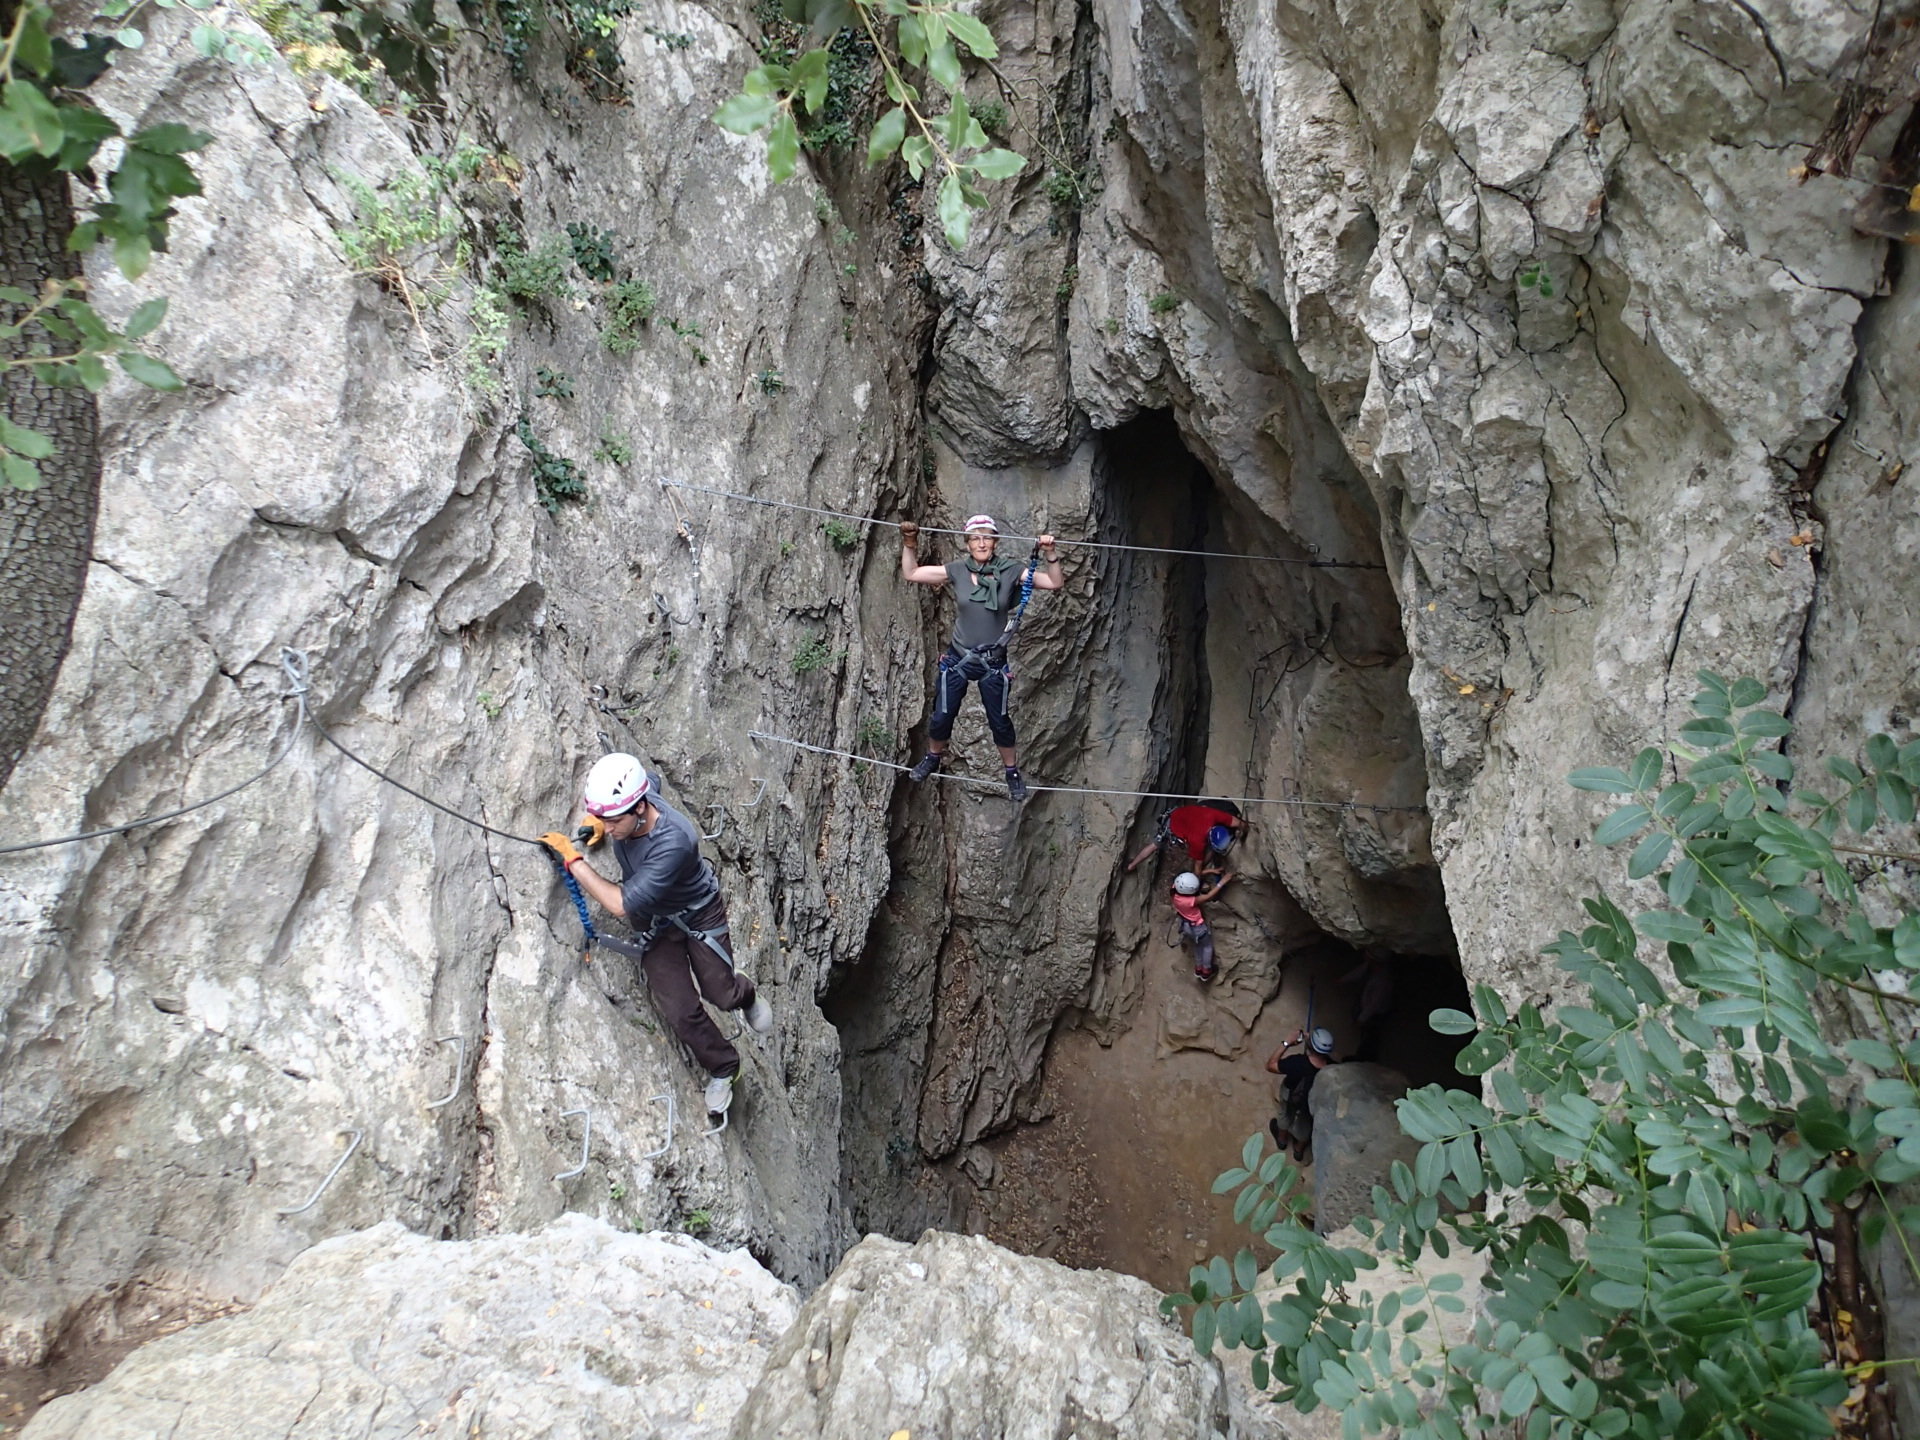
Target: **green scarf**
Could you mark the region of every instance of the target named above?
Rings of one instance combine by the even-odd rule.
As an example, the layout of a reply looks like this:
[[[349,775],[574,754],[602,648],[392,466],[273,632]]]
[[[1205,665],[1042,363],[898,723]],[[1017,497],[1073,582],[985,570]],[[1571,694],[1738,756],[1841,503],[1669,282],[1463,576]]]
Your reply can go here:
[[[967,598],[972,602],[996,610],[1001,608],[1001,587],[1000,578],[1008,569],[1015,568],[1018,562],[1009,557],[996,556],[981,566],[968,557],[966,567],[973,580],[973,587]]]

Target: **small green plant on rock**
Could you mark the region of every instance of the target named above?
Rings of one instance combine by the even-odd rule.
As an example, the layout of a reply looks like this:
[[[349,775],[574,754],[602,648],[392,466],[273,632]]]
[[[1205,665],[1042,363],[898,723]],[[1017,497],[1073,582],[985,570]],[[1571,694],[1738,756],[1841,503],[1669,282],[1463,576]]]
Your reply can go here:
[[[698,364],[704,366],[709,363],[710,357],[697,342],[704,337],[700,323],[695,321],[683,321],[677,318],[669,318],[666,322],[668,328],[677,336],[687,341],[690,349]]]
[[[614,431],[610,422],[602,430],[593,458],[600,462],[622,467],[630,463],[635,455],[630,436]]]
[[[549,514],[557,517],[562,502],[583,502],[587,493],[585,484],[574,461],[554,453],[536,436],[528,419],[523,417],[516,423],[515,433],[533,457],[533,479],[536,499]]]
[[[1555,288],[1551,276],[1543,264],[1535,262],[1521,269],[1515,278],[1519,288],[1533,290],[1541,299],[1552,299],[1555,294]]]
[[[582,273],[590,279],[604,283],[614,280],[616,264],[614,250],[616,238],[611,231],[597,231],[582,223],[574,222],[565,227],[569,240],[573,261]]]
[[[469,332],[461,351],[463,377],[468,388],[487,404],[498,401],[504,387],[496,366],[508,343],[510,322],[505,302],[499,291],[491,286],[480,286],[474,292],[467,311]]]
[[[851,550],[861,543],[862,533],[859,526],[837,518],[828,518],[821,527],[830,543],[837,549],[843,551]]]
[[[638,348],[642,329],[654,316],[658,300],[653,287],[644,280],[630,278],[611,285],[605,293],[606,319],[601,331],[602,342],[608,350],[616,354],[627,354]]]
[[[1295,1167],[1256,1134],[1214,1186],[1278,1259],[1214,1257],[1166,1307],[1191,1306],[1195,1346],[1249,1347],[1254,1383],[1304,1412],[1329,1406],[1353,1440],[1391,1430],[1411,1440],[1514,1434],[1544,1440],[1685,1436],[1811,1440],[1831,1434],[1838,1407],[1861,1410],[1858,1433],[1873,1433],[1886,1371],[1915,1362],[1876,1353],[1835,1317],[1870,1309],[1862,1254],[1892,1236],[1909,1285],[1920,1282],[1920,1218],[1903,1189],[1920,1178],[1920,1046],[1911,1024],[1920,989],[1920,912],[1888,869],[1912,859],[1920,742],[1872,735],[1861,759],[1829,758],[1820,777],[1779,749],[1792,732],[1758,681],[1701,674],[1694,715],[1667,750],[1644,748],[1628,766],[1574,770],[1571,785],[1622,801],[1595,829],[1600,846],[1631,846],[1626,877],[1659,887],[1652,907],[1632,916],[1604,894],[1583,901],[1588,923],[1548,948],[1583,991],[1578,1004],[1509,1006],[1490,986],[1474,987],[1475,1016],[1443,1008],[1429,1017],[1434,1030],[1473,1037],[1456,1061],[1463,1074],[1485,1077],[1483,1094],[1429,1085],[1399,1101],[1400,1126],[1420,1147],[1413,1165],[1395,1162],[1348,1245],[1314,1232]],[[1478,1258],[1485,1298],[1470,1310],[1459,1277],[1419,1265],[1460,1248]]]
[[[711,1213],[708,1209],[700,1208],[689,1212],[682,1225],[683,1233],[696,1237],[707,1234],[712,1229],[713,1221]]]
[[[476,702],[489,721],[497,719],[504,708],[505,701],[490,690],[482,690],[477,693]]]
[[[779,368],[766,367],[755,376],[755,380],[763,394],[770,396],[779,394],[785,389],[786,383]]]
[[[1182,298],[1177,292],[1169,290],[1157,293],[1149,299],[1148,306],[1150,312],[1156,315],[1165,315],[1177,309],[1183,303]]]
[[[794,675],[802,675],[823,669],[833,662],[836,656],[823,634],[809,634],[792,655],[791,666]]]
[[[876,716],[867,715],[862,717],[855,731],[854,743],[857,750],[883,756],[892,754],[897,744],[895,733]]]
[[[1060,281],[1056,287],[1056,301],[1063,305],[1070,301],[1076,289],[1078,277],[1078,265],[1069,265],[1064,270]]]
[[[990,101],[973,106],[973,117],[991,138],[1005,138],[1009,116],[1007,105],[997,101]]]
[[[421,306],[436,307],[451,295],[454,278],[465,260],[464,248],[457,245],[451,265],[438,259],[435,252],[458,233],[461,218],[438,182],[422,170],[404,170],[380,191],[359,177],[337,171],[335,177],[354,205],[357,223],[337,233],[344,255],[353,269],[400,298],[418,321]]]
[[[550,298],[564,299],[573,293],[565,278],[571,254],[568,242],[560,236],[549,236],[531,251],[526,248],[524,238],[514,231],[502,231],[498,260],[498,286],[506,294],[518,300],[540,301]]]
[[[568,374],[541,365],[536,370],[534,393],[537,398],[571,399],[574,395],[573,380]]]

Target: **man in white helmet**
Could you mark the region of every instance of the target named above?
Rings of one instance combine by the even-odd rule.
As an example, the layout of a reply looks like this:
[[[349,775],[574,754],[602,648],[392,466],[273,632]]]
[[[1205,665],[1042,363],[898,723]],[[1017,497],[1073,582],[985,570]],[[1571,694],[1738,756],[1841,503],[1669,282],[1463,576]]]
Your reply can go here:
[[[970,517],[964,526],[968,557],[941,565],[921,565],[918,558],[918,525],[902,522],[902,577],[912,583],[934,586],[953,585],[957,602],[954,638],[939,663],[934,710],[929,719],[929,750],[908,773],[914,782],[924,781],[940,768],[967,685],[977,683],[992,735],[1001,755],[1010,794],[1016,802],[1026,799],[1027,787],[1018,767],[1015,730],[1007,710],[1009,678],[1007,644],[1012,635],[1024,579],[1020,561],[996,555],[998,532],[993,516],[981,514]],[[1033,573],[1033,588],[1058,591],[1065,584],[1051,534],[1038,537],[1039,556],[1046,564]]]
[[[552,831],[542,837],[589,896],[607,912],[632,924],[645,946],[640,964],[657,1004],[674,1031],[710,1076],[705,1093],[707,1111],[722,1115],[729,1106],[741,1059],[701,1005],[701,996],[720,1010],[745,1010],[747,1023],[760,1035],[772,1032],[771,1008],[757,996],[753,981],[733,968],[726,913],[716,875],[701,855],[699,831],[683,816],[657,799],[649,775],[634,756],[613,753],[596,762],[588,774],[584,795],[589,843],[609,842],[621,871],[618,884],[598,874],[566,835]]]

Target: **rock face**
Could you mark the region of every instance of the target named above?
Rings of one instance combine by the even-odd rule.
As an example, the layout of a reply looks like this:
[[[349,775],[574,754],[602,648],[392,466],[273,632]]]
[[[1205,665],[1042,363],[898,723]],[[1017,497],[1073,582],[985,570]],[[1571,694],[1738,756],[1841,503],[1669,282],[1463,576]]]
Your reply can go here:
[[[732,1440],[843,1440],[902,1431],[939,1436],[992,1435],[1014,1440],[1048,1440],[1055,1436],[1192,1437],[1237,1435],[1225,1383],[1216,1363],[1200,1360],[1185,1337],[1158,1315],[1156,1294],[1141,1282],[1109,1274],[1070,1271],[1049,1261],[1016,1256],[978,1238],[930,1232],[913,1246],[872,1236],[853,1249],[830,1281],[810,1299],[734,1421]]]
[[[408,1232],[395,1221],[323,1242],[298,1257],[253,1311],[184,1331],[142,1347],[99,1386],[48,1405],[26,1428],[34,1440],[166,1433],[178,1440],[221,1440],[248,1434],[410,1436],[495,1431],[566,1439],[641,1434],[687,1440],[721,1436],[797,1308],[795,1293],[742,1251],[720,1253],[684,1236],[622,1234],[598,1220],[568,1214],[536,1234],[442,1243]]]
[[[1373,1186],[1387,1184],[1389,1171],[1396,1160],[1412,1165],[1420,1148],[1400,1127],[1394,1102],[1408,1090],[1406,1077],[1390,1067],[1367,1062],[1347,1062],[1326,1068],[1317,1078],[1308,1098],[1313,1117],[1314,1225],[1317,1232],[1326,1236],[1346,1227],[1358,1213],[1371,1213]]]
[[[673,1440],[769,1440],[896,1433],[1022,1437],[1243,1437],[1273,1433],[1239,1411],[1217,1362],[1200,1359],[1140,1281],[1014,1255],[979,1239],[931,1234],[911,1246],[873,1236],[857,1246],[806,1306],[744,1252],[721,1253],[683,1235],[624,1235],[600,1221],[569,1214],[536,1233],[463,1242],[432,1242],[392,1222],[323,1242],[299,1257],[254,1310],[146,1344],[94,1389],[52,1403],[26,1427],[25,1440],[165,1434],[177,1440],[222,1440],[240,1434],[411,1436],[492,1430],[564,1440],[643,1434]]]
[[[885,784],[746,739],[750,728],[826,741],[862,721],[897,730],[920,697],[919,618],[888,577],[894,554],[835,548],[811,521],[661,489],[663,478],[807,498],[810,474],[830,475],[835,506],[868,510],[912,446],[914,290],[884,283],[898,237],[849,208],[881,259],[861,281],[827,281],[833,197],[798,185],[769,190],[759,153],[708,123],[751,53],[737,33],[697,8],[666,4],[628,27],[627,74],[657,98],[645,107],[588,106],[544,51],[526,87],[479,55],[456,78],[472,91],[526,96],[487,115],[486,144],[516,157],[497,193],[468,202],[465,237],[490,255],[505,224],[540,242],[585,221],[615,233],[621,265],[655,287],[662,320],[624,357],[603,346],[592,283],[514,309],[495,407],[464,385],[471,283],[422,320],[346,262],[339,235],[359,218],[343,176],[379,186],[418,162],[398,129],[338,84],[209,63],[168,15],[98,92],[123,125],[180,119],[220,137],[198,162],[207,194],[183,203],[172,249],[139,288],[97,269],[94,298],[111,315],[165,292],[174,318],[154,339],[187,388],[165,395],[117,382],[101,396],[101,514],[70,656],[0,804],[0,840],[49,837],[165,811],[245,779],[291,743],[269,780],[175,823],[0,860],[0,1073],[5,1074],[0,1360],[19,1364],[210,1302],[250,1298],[316,1237],[394,1217],[427,1234],[526,1229],[571,1208],[653,1228],[704,1210],[718,1239],[750,1244],[785,1276],[818,1282],[852,1239],[839,1204],[837,1039],[813,1003],[832,962],[857,952],[886,879]],[[701,1136],[699,1081],[620,956],[580,963],[580,926],[539,849],[467,826],[380,782],[295,723],[280,647],[309,657],[311,713],[350,749],[456,810],[522,838],[568,822],[584,771],[605,748],[631,748],[665,777],[667,799],[716,832],[737,955],[775,1007],[777,1034],[743,1042],[745,1073],[729,1130]],[[521,418],[536,441],[580,467],[589,499],[550,518],[535,503]],[[573,399],[535,396],[540,368],[572,376]],[[344,1152],[350,1130],[358,1147],[316,1204],[293,1215]],[[422,280],[454,257],[452,237],[416,264]],[[812,642],[831,663],[794,664]]]

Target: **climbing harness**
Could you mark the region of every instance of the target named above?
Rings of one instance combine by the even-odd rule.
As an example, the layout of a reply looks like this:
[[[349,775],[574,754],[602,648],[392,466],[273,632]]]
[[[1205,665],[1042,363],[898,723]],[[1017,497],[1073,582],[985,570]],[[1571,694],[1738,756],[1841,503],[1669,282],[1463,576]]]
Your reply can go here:
[[[1184,549],[1081,540],[1056,540],[1057,546],[1090,549],[1180,556],[1210,559],[1256,561],[1311,568],[1385,571],[1388,567],[1382,563],[1248,553]],[[901,523],[875,517],[795,503],[661,478],[657,482],[663,487],[675,488],[740,502],[898,529]],[[965,531],[922,525],[921,533],[965,537]],[[1008,541],[1036,541],[1038,536],[1011,534],[996,537]]]
[[[1347,811],[1426,813],[1427,807],[1420,805],[1398,805],[1351,801],[1330,801],[1260,796],[1206,797],[1188,793],[1152,792],[1060,785],[1030,785],[1030,790],[1054,793],[1201,802],[1209,798],[1225,799],[1235,804],[1276,805]],[[759,731],[747,731],[748,738],[900,772],[908,772],[913,767]],[[936,769],[931,777],[961,784],[998,790],[1002,782],[957,774]]]

